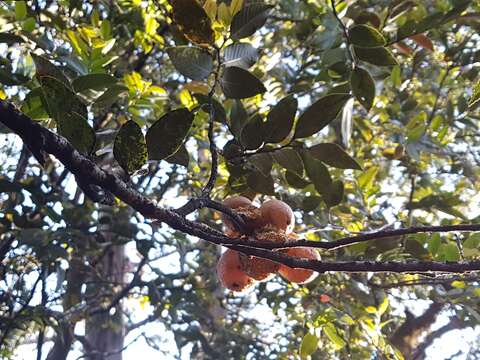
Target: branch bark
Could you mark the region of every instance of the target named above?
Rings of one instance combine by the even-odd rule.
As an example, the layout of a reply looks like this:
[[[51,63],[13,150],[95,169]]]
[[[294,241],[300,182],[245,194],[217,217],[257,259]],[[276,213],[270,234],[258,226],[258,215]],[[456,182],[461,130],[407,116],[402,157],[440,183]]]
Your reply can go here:
[[[480,231],[480,224],[466,224],[443,226],[414,227],[389,231],[383,231],[344,238],[330,242],[320,242],[301,240],[290,243],[282,244],[271,242],[248,241],[246,237],[236,238],[229,238],[219,231],[201,223],[188,220],[173,210],[159,207],[152,201],[137,191],[118,177],[101,169],[86,156],[75,150],[67,140],[43,127],[20,112],[11,104],[5,101],[0,101],[0,122],[19,135],[33,153],[38,155],[42,161],[44,154],[50,154],[56,157],[76,178],[80,178],[86,183],[98,186],[104,190],[110,192],[147,218],[156,220],[165,223],[174,229],[216,244],[225,246],[247,254],[272,260],[292,267],[309,269],[319,272],[335,271],[356,272],[453,272],[458,273],[480,270],[480,261],[447,263],[431,262],[374,262],[364,261],[342,262],[326,262],[293,258],[282,253],[270,251],[274,249],[293,247],[310,247],[331,250],[357,243],[370,240],[402,235],[427,232]],[[209,203],[208,207],[214,207],[214,203]]]

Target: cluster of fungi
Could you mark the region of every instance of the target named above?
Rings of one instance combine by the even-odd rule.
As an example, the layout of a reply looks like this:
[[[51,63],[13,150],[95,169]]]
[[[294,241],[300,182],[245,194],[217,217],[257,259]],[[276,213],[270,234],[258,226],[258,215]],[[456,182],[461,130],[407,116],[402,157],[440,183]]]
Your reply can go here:
[[[217,274],[221,285],[235,292],[242,292],[252,287],[256,281],[267,281],[271,279],[278,273],[286,280],[295,283],[304,284],[313,280],[317,274],[310,270],[289,267],[269,260],[243,254],[228,248],[221,256],[217,265]],[[250,199],[242,196],[236,196],[225,199],[224,205],[232,209],[243,218],[250,233],[249,240],[278,242],[283,243],[297,240],[297,236],[292,232],[295,223],[293,211],[286,203],[275,199],[266,201],[259,207],[255,206]],[[320,260],[320,256],[315,249],[302,247],[275,250],[285,253],[290,256],[306,259]],[[240,233],[236,229],[233,223],[227,216],[223,215],[224,233],[231,238],[240,237]]]

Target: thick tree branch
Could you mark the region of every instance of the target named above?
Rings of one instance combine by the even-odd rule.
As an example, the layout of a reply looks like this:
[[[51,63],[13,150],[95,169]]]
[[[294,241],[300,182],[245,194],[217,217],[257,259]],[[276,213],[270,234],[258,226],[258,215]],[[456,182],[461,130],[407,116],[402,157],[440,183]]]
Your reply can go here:
[[[0,122],[8,127],[22,138],[29,148],[39,153],[47,153],[55,156],[77,178],[110,192],[147,218],[154,219],[165,223],[174,229],[216,244],[233,248],[246,254],[270,259],[292,267],[311,269],[320,272],[334,271],[363,272],[463,272],[480,270],[480,261],[460,263],[417,262],[400,263],[396,262],[338,262],[332,263],[291,258],[283,253],[268,251],[274,249],[303,246],[325,249],[334,249],[365,241],[394,236],[426,232],[471,231],[480,231],[480,224],[416,227],[379,232],[348,237],[331,242],[319,242],[303,240],[285,244],[247,240],[246,237],[232,239],[227,237],[223,233],[198,222],[189,221],[175,211],[158,207],[149,199],[141,194],[118,177],[101,169],[91,160],[77,151],[62,137],[44,128],[20,112],[12,105],[4,101],[0,101]],[[216,203],[208,203],[209,207],[215,208]]]

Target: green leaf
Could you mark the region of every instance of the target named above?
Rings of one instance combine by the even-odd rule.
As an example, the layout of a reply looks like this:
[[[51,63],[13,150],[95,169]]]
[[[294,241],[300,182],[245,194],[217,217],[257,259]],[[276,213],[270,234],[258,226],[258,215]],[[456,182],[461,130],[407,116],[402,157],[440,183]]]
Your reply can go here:
[[[327,197],[332,184],[332,180],[329,172],[325,165],[322,162],[317,160],[310,155],[306,152],[303,152],[302,155],[303,161],[307,175],[314,185],[315,189],[322,195],[327,194]]]
[[[38,87],[31,90],[26,96],[21,107],[21,111],[26,115],[35,120],[44,120],[50,118],[44,105],[46,102],[44,98],[43,92],[41,87]]]
[[[91,89],[94,90],[100,90],[108,88],[113,85],[117,82],[117,78],[113,76],[107,74],[99,73],[94,74],[90,74],[78,77],[72,82],[73,88],[76,92],[80,92]]]
[[[398,64],[393,54],[387,48],[383,47],[378,47],[366,48],[362,47],[354,46],[354,51],[356,56],[361,60],[377,66],[393,66]]]
[[[170,4],[172,5],[173,15],[173,19],[187,38],[191,41],[198,44],[214,44],[214,33],[212,29],[211,21],[202,6],[195,0],[170,0]]]
[[[457,245],[453,243],[447,243],[449,244],[445,244],[441,245],[439,252],[444,256],[445,261],[456,261],[460,260],[460,254]]]
[[[27,15],[27,10],[26,1],[15,1],[15,19],[18,20],[16,21],[25,19]]]
[[[264,176],[266,176],[270,175],[272,169],[273,163],[273,161],[271,155],[267,153],[260,153],[252,155],[249,159],[249,161],[253,164],[255,168],[261,172]]]
[[[59,81],[64,85],[71,89],[70,82],[61,69],[46,59],[40,56],[33,54],[31,54],[33,60],[35,65],[37,77],[49,76]]]
[[[114,141],[113,153],[115,158],[121,167],[129,174],[131,174],[140,169],[147,161],[147,148],[145,138],[139,125],[133,121],[129,121],[122,125]]]
[[[209,52],[199,47],[189,46],[180,46],[174,47],[167,48],[167,52],[175,68],[183,75],[194,80],[201,80],[207,77],[213,71],[213,58]]]
[[[80,152],[86,154],[90,154],[93,150],[95,143],[95,133],[91,126],[88,123],[86,118],[76,112],[62,113],[62,120],[57,121],[57,127],[59,134],[65,137],[72,145],[76,149]]]
[[[373,185],[376,176],[378,172],[379,168],[375,166],[372,166],[361,175],[358,178],[358,184],[361,189],[365,191],[368,191]]]
[[[267,195],[274,195],[274,183],[273,179],[270,174],[266,176],[259,172],[253,172],[248,175],[247,180],[247,185],[253,190],[259,193]]]
[[[266,142],[273,143],[278,143],[284,140],[290,133],[294,124],[295,116],[298,104],[297,100],[292,96],[287,96],[281,100],[272,108],[267,117],[265,125]]]
[[[310,155],[323,162],[333,167],[344,169],[351,169],[362,170],[362,167],[351,157],[338,145],[334,143],[321,143],[307,149]]]
[[[475,249],[479,247],[480,245],[480,232],[476,232],[469,235],[468,239],[463,243],[463,246],[466,248]]]
[[[110,87],[103,93],[103,94],[96,99],[94,105],[98,108],[108,108],[120,98],[120,95],[128,93],[128,87],[127,87],[123,85],[114,85]]]
[[[295,139],[308,137],[318,132],[334,120],[345,104],[350,97],[350,94],[331,94],[323,97],[318,100],[307,109],[299,118],[297,122],[294,137]]]
[[[373,47],[384,46],[386,43],[385,39],[381,33],[375,28],[364,24],[356,25],[348,30],[349,39],[352,44],[362,47]]]
[[[323,199],[326,205],[330,208],[335,206],[341,203],[343,199],[344,193],[344,185],[342,181],[340,180],[334,180],[331,185],[323,191],[322,196]]]
[[[326,335],[329,339],[334,345],[337,350],[343,348],[346,344],[345,340],[339,336],[337,331],[335,327],[332,323],[327,323],[327,324],[323,326],[323,330]]]
[[[259,148],[263,144],[264,140],[264,128],[263,119],[259,114],[255,115],[246,123],[241,132],[240,138],[241,142],[245,149],[249,150],[253,150]]]
[[[274,8],[272,6],[259,3],[252,3],[246,5],[233,17],[230,28],[231,38],[236,40],[244,38],[252,35],[260,28],[264,25],[268,17],[270,9]]]
[[[193,121],[193,113],[184,108],[168,112],[164,115],[151,126],[146,135],[146,141],[149,159],[154,160],[161,160],[175,153],[182,144],[189,131]]]
[[[427,247],[428,251],[433,255],[435,255],[437,254],[441,244],[441,238],[440,234],[436,233],[432,234],[428,242]]]
[[[368,71],[360,67],[356,67],[350,74],[350,84],[352,92],[355,97],[362,105],[368,112],[372,107],[375,96],[375,83]]]
[[[188,167],[190,159],[189,153],[188,152],[184,144],[180,146],[180,147],[174,154],[164,159],[168,162],[173,164],[177,164],[186,167]]]
[[[87,108],[80,100],[70,88],[66,86],[61,82],[54,78],[49,76],[42,76],[39,80],[42,86],[42,90],[44,95],[44,99],[47,104],[47,110],[50,116],[58,123],[64,121],[63,117],[66,112],[71,113],[73,112],[78,114],[86,120],[88,116]]]
[[[318,348],[319,340],[316,335],[309,333],[307,333],[302,340],[300,347],[300,355],[302,359],[306,359],[307,358],[315,352]]]
[[[234,100],[231,108],[230,115],[230,126],[235,137],[239,138],[242,129],[248,119],[248,114],[245,109],[241,101],[239,100]]]
[[[224,48],[224,60],[223,65],[227,67],[234,66],[246,69],[254,65],[258,58],[258,50],[248,43],[234,43]]]
[[[469,110],[473,110],[477,108],[480,104],[480,80],[479,80],[474,87],[472,96],[471,96],[469,100],[468,105]]]
[[[288,170],[285,173],[285,179],[289,185],[293,187],[293,188],[302,189],[309,185],[310,183],[295,173]]]
[[[288,148],[277,150],[273,153],[273,157],[278,164],[284,168],[301,176],[302,176],[304,171],[303,166],[302,160],[300,156],[296,150]]]
[[[226,68],[221,79],[221,86],[226,97],[236,99],[248,98],[265,92],[266,89],[261,81],[249,72],[239,67],[232,66]]]

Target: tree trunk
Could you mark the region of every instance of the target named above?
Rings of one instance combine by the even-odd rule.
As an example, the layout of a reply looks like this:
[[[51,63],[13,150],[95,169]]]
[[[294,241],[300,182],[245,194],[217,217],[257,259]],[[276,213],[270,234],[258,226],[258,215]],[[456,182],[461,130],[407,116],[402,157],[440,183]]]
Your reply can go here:
[[[85,338],[87,346],[86,355],[86,360],[122,360],[122,350],[124,345],[125,327],[122,312],[122,305],[121,302],[108,312],[104,312],[94,315],[87,319]],[[99,220],[101,223],[99,230],[105,241],[114,244],[108,245],[108,249],[95,267],[97,279],[105,280],[107,283],[94,283],[87,291],[87,297],[93,301],[98,300],[97,296],[103,294],[111,294],[115,284],[123,284],[125,275],[125,249],[123,245],[114,245],[115,241],[112,231],[112,217],[111,208],[104,206],[100,206],[99,213]],[[107,298],[111,299],[112,295]]]

